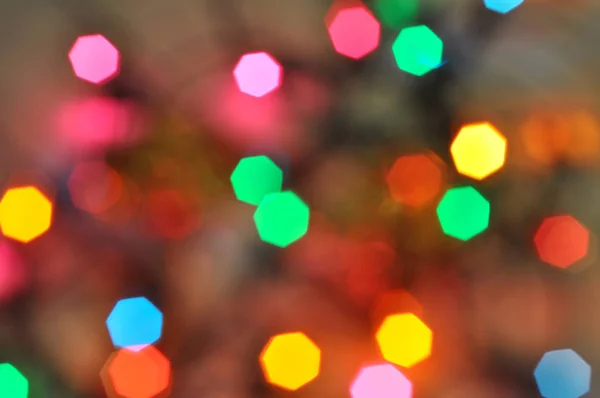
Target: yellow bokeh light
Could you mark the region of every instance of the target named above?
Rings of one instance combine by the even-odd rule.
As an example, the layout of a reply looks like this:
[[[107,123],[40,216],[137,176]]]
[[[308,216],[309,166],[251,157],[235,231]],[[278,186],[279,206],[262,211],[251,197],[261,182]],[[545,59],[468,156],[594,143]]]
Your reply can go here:
[[[376,334],[376,339],[383,357],[388,361],[397,365],[407,368],[411,367],[427,358],[431,354],[432,340],[432,331],[415,315],[408,313],[390,315],[384,319]]]
[[[320,349],[303,333],[296,332],[292,333],[281,334],[274,337],[267,343],[260,356],[260,361],[266,380],[270,383],[285,389],[294,391],[311,381],[319,374],[320,368]]]
[[[52,219],[52,203],[37,188],[30,186],[9,189],[5,194],[0,203],[0,227],[4,236],[14,239],[23,243],[27,243],[46,232],[50,227]]]
[[[460,131],[454,140],[451,146],[451,152],[456,168],[459,173],[477,180],[482,180],[498,170],[504,165],[506,156],[507,140],[495,127],[488,123],[465,125]]]

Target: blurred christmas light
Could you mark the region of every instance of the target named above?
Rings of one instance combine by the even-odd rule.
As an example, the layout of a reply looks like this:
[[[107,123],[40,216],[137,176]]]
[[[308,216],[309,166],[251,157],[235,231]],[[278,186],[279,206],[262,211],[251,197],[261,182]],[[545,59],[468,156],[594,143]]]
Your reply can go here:
[[[437,207],[437,215],[443,231],[445,234],[463,241],[467,241],[486,230],[489,224],[490,208],[490,204],[487,199],[480,194],[475,188],[468,186],[465,187],[453,188],[447,191]]]
[[[378,47],[380,39],[380,24],[367,8],[363,6],[339,7],[334,3],[335,13],[328,25],[329,35],[336,52],[352,59],[360,59],[372,52]]]
[[[428,204],[438,196],[444,185],[444,176],[441,166],[443,165],[442,161],[433,154],[413,154],[399,157],[394,164],[387,175],[387,182],[392,196],[394,200],[401,203],[415,208],[419,208]]]
[[[397,365],[407,368],[411,367],[429,357],[431,353],[432,339],[432,331],[417,317],[413,314],[407,313],[397,314],[387,316],[376,333],[376,338],[383,357],[388,361]]]
[[[266,195],[281,191],[283,178],[283,172],[272,160],[265,156],[254,156],[241,159],[234,170],[230,178],[236,198],[241,201],[254,205],[259,205]]]
[[[0,303],[4,302],[10,299],[22,289],[26,284],[28,275],[27,274],[27,270],[23,261],[15,250],[6,241],[0,241]]]
[[[591,366],[574,351],[570,349],[563,349],[548,352],[544,354],[535,369],[534,375],[540,394],[545,398],[579,398],[586,394],[590,391],[591,377]]]
[[[119,174],[104,162],[98,161],[79,162],[73,170],[67,183],[72,202],[78,208],[93,214],[98,214],[107,210],[116,203],[117,203],[121,195],[123,187],[123,183]]]
[[[388,27],[393,28],[397,28],[415,19],[419,9],[419,0],[376,0],[374,6],[375,11],[377,16],[382,23]]]
[[[421,76],[438,67],[442,64],[443,42],[431,29],[424,25],[404,28],[400,33],[392,46],[392,50],[397,64],[400,69],[406,72],[417,76]]]
[[[588,251],[590,236],[589,231],[574,218],[568,215],[555,216],[544,219],[534,236],[534,242],[539,256],[542,261],[560,268],[566,268],[583,259],[587,255]]]
[[[411,313],[419,317],[423,315],[423,307],[415,297],[407,291],[402,289],[385,291],[378,296],[371,310],[371,316],[375,324],[380,325],[387,316],[397,313]]]
[[[277,335],[271,338],[260,355],[260,361],[266,380],[270,383],[285,389],[294,391],[297,390],[317,377],[320,370],[320,350],[305,334],[298,332]]]
[[[107,318],[106,323],[110,336],[114,346],[120,348],[137,346],[141,348],[142,346],[155,343],[161,337],[163,324],[163,316],[161,311],[157,308],[146,297],[135,297],[119,300],[116,304]]]
[[[103,36],[99,34],[78,37],[71,49],[68,56],[73,70],[76,76],[83,80],[96,84],[102,84],[114,77],[118,74],[120,65],[120,56],[119,52],[115,46]]]
[[[108,396],[113,396],[113,390],[119,397],[130,398],[152,398],[165,391],[169,386],[171,369],[169,360],[157,349],[153,346],[149,345],[140,350],[133,350],[125,348],[119,350],[110,357],[102,371],[101,376],[104,386]]]
[[[2,363],[0,366],[0,396],[4,398],[27,398],[29,390],[29,382],[12,364],[6,363]]]
[[[290,191],[282,191],[284,192],[270,194],[265,197],[258,207],[254,215],[254,219],[259,236],[263,241],[279,247],[286,247],[299,239],[307,233],[310,215],[309,207],[294,193]]]
[[[23,243],[27,243],[43,234],[50,228],[52,220],[53,208],[52,202],[36,188],[32,186],[12,188],[7,191],[0,202],[0,228],[5,236]]]
[[[233,72],[236,83],[240,91],[244,93],[258,98],[262,97],[275,90],[281,85],[282,75],[282,67],[271,55],[265,52],[247,53],[241,57],[235,67]]]
[[[352,398],[412,398],[413,394],[413,389],[411,381],[391,364],[379,364],[377,365],[365,366],[359,372],[351,384],[350,390]]]
[[[525,0],[483,0],[486,7],[491,10],[503,14],[505,14],[516,8],[522,4]]]
[[[157,237],[176,240],[184,238],[194,231],[199,226],[200,218],[196,205],[191,199],[178,190],[172,189],[159,189],[148,193],[143,211],[143,216],[150,233]]]
[[[452,143],[450,149],[456,168],[459,173],[477,180],[482,180],[500,169],[505,163],[507,140],[495,127],[488,123],[480,123],[463,126]]]

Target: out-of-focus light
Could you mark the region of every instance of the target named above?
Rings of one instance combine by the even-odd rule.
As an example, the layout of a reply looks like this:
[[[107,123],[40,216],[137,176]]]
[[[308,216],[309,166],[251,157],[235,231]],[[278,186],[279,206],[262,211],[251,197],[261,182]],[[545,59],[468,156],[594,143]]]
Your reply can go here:
[[[548,352],[543,355],[534,372],[534,376],[540,393],[544,398],[578,398],[588,393],[590,389],[591,377],[591,366],[574,351],[570,349],[563,349]]]
[[[507,140],[495,127],[488,123],[480,123],[465,126],[461,129],[451,145],[451,152],[456,168],[459,173],[477,180],[482,180],[500,169],[505,163]]]
[[[363,367],[359,372],[352,383],[350,389],[352,398],[412,398],[413,391],[412,382],[391,364],[379,364]]]
[[[5,236],[26,244],[44,233],[51,227],[53,209],[52,202],[36,188],[31,186],[8,189],[0,203],[0,228]]]
[[[400,69],[406,72],[417,76],[421,76],[438,67],[442,64],[443,42],[431,29],[424,25],[419,25],[412,27],[404,28],[400,33],[392,46],[392,50],[397,64]]]
[[[110,357],[101,374],[103,383],[108,396],[114,396],[110,392],[115,392],[119,397],[130,398],[152,398],[165,391],[169,386],[171,369],[169,360],[156,348],[150,345],[140,350],[133,350],[125,348],[119,350]]]
[[[283,178],[283,172],[272,160],[265,156],[255,156],[241,159],[237,165],[230,178],[236,198],[241,201],[254,205],[259,205],[266,195],[281,191]]]
[[[265,52],[257,52],[255,53],[249,53],[242,56],[235,67],[233,72],[236,83],[240,91],[251,96],[259,98],[275,90],[281,85],[282,75],[282,67],[272,56]]]
[[[155,343],[161,337],[163,322],[163,316],[160,310],[153,305],[149,300],[144,297],[136,297],[119,300],[112,310],[106,321],[107,328],[114,346],[119,348],[137,346],[142,346]]]
[[[4,302],[10,299],[22,289],[26,285],[28,274],[24,262],[18,255],[18,253],[6,242],[0,240],[0,303]]]
[[[76,76],[83,80],[96,84],[102,84],[114,77],[118,74],[120,65],[120,56],[119,52],[115,46],[103,36],[99,34],[78,37],[71,49],[68,56],[73,70]]]
[[[77,164],[70,176],[67,184],[73,204],[78,208],[93,214],[98,214],[107,210],[119,200],[123,188],[122,180],[118,173],[105,163],[100,161],[90,161]]]
[[[164,189],[150,192],[147,196],[143,216],[150,233],[158,237],[175,240],[184,238],[194,231],[198,226],[200,222],[200,217],[195,203],[181,192],[174,189]]]
[[[0,366],[0,396],[4,398],[27,398],[29,389],[29,385],[28,381],[12,364],[6,363],[2,363]]]
[[[320,349],[303,333],[296,332],[277,335],[270,339],[260,355],[260,361],[266,380],[270,383],[285,389],[294,391],[297,390],[317,377],[320,370]]]
[[[583,259],[587,254],[590,240],[589,231],[574,218],[568,215],[556,216],[545,218],[534,236],[534,242],[539,256],[542,261],[560,268],[566,268]]]
[[[376,0],[375,5],[375,12],[381,22],[385,25],[391,28],[396,28],[415,19],[417,15],[419,7],[419,3],[418,0]]]
[[[397,313],[412,313],[419,317],[423,315],[423,308],[416,298],[406,290],[399,289],[397,290],[392,290],[381,293],[377,298],[371,310],[371,315],[374,323],[380,325],[387,316]]]
[[[352,59],[360,59],[372,52],[378,47],[380,39],[380,24],[367,8],[363,6],[351,6],[353,7],[338,8],[330,23],[328,25],[329,36],[336,52]]]
[[[484,3],[487,8],[493,11],[500,13],[505,14],[516,8],[524,2],[524,0],[484,0]]]
[[[441,168],[442,162],[434,154],[414,154],[403,156],[397,159],[387,175],[387,181],[393,200],[414,208],[420,208],[432,202],[439,194],[444,184],[444,176]]]
[[[397,365],[407,368],[411,367],[429,357],[431,353],[432,339],[433,334],[429,327],[413,314],[407,313],[396,314],[386,317],[376,333],[376,338],[383,357],[388,361]]]
[[[484,197],[473,187],[467,186],[463,187],[453,188],[447,191],[437,207],[437,213],[443,232],[447,235],[463,241],[469,240],[486,230],[489,224],[490,208],[490,202]]]
[[[265,197],[258,207],[254,215],[254,219],[259,236],[263,241],[279,247],[286,247],[299,239],[307,233],[310,215],[309,207],[294,193],[290,191],[282,191],[284,192],[270,194]]]

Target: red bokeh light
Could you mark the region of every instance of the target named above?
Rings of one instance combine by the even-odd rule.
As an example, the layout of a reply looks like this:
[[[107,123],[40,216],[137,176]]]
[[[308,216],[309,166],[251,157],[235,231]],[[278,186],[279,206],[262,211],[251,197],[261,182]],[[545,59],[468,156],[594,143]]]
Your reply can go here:
[[[545,262],[560,268],[566,268],[583,259],[587,254],[590,240],[589,231],[574,218],[568,215],[563,215],[545,218],[535,234],[534,241],[540,259]]]
[[[152,191],[147,198],[144,215],[148,226],[151,233],[158,237],[170,239],[181,239],[188,235],[196,229],[199,223],[199,214],[195,204],[187,197],[177,190],[169,189]]]
[[[262,97],[278,88],[281,84],[282,67],[272,56],[264,52],[259,52],[255,53],[249,53],[242,56],[236,66],[233,73],[238,87],[241,92],[258,98]]]
[[[337,11],[328,26],[329,35],[335,49],[340,54],[353,59],[360,59],[375,50],[379,44],[380,38],[380,24],[367,8],[363,6],[353,6],[346,8],[338,8]]]
[[[98,214],[107,210],[119,200],[123,189],[123,183],[119,174],[103,162],[99,161],[90,161],[77,164],[70,176],[68,182],[68,186],[72,201],[75,206],[83,210],[93,214]]]
[[[99,34],[78,37],[71,49],[68,56],[73,70],[76,76],[82,79],[95,84],[102,84],[117,75],[119,71],[120,57],[119,52],[114,45],[103,36]]]
[[[27,271],[24,263],[16,251],[5,241],[0,241],[0,303],[9,300],[23,288],[25,287],[27,280]]]

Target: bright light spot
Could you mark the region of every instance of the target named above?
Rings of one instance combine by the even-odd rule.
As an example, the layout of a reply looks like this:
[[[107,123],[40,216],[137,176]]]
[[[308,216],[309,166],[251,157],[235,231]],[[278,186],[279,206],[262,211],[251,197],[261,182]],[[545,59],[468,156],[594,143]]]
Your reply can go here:
[[[473,187],[466,186],[448,190],[440,202],[437,209],[437,213],[443,232],[447,235],[463,241],[467,241],[486,230],[489,224],[490,208],[490,203]]]
[[[299,239],[307,233],[310,215],[309,207],[294,193],[290,191],[282,191],[284,192],[270,194],[265,197],[258,207],[254,215],[254,219],[259,236],[263,241],[279,247],[286,247]]]
[[[387,361],[407,368],[411,367],[429,357],[431,353],[432,339],[432,332],[419,318],[412,314],[408,313],[396,314],[386,317],[376,334],[376,338],[383,356]]]
[[[335,49],[340,54],[353,59],[358,59],[362,58],[373,51],[378,47],[380,39],[380,27],[379,23],[366,7],[360,6],[355,7],[339,9],[328,26],[329,35]]]
[[[5,194],[0,203],[0,227],[4,236],[8,237],[23,243],[27,243],[46,232],[51,227],[53,209],[52,202],[36,188],[32,186],[9,189]]]
[[[359,372],[352,383],[350,390],[352,398],[412,398],[413,389],[411,381],[391,364],[379,364],[363,367]]]
[[[241,159],[232,174],[230,178],[236,197],[239,200],[254,205],[259,205],[265,196],[269,194],[281,191],[283,178],[283,172],[272,160],[265,156],[255,156]]]
[[[438,67],[442,64],[443,42],[431,29],[424,25],[420,25],[412,27],[404,28],[400,33],[392,46],[392,50],[399,69],[406,72],[417,76],[421,76]]]
[[[149,300],[144,297],[136,297],[119,300],[112,310],[106,321],[107,328],[114,346],[120,348],[139,345],[152,344],[159,340],[162,334],[163,318],[161,311],[152,304]]]
[[[320,350],[307,336],[302,333],[297,332],[278,335],[270,339],[260,355],[260,361],[266,380],[270,383],[285,389],[294,391],[298,389],[316,378],[320,370]]]
[[[545,398],[578,398],[588,393],[590,389],[591,379],[591,369],[590,365],[571,349],[564,349],[562,350],[550,351],[544,354],[534,371],[534,375],[540,394]]]
[[[98,214],[108,210],[117,203],[121,195],[123,188],[123,183],[121,178],[118,173],[105,163],[98,161],[90,161],[86,162],[78,163],[72,172],[67,183],[73,204],[78,208],[93,214]]]
[[[8,363],[2,363],[0,366],[0,396],[4,398],[27,398],[29,389],[29,384],[27,379],[12,365]]]
[[[498,13],[505,14],[516,8],[524,2],[524,0],[484,0],[484,3],[487,8]]]
[[[282,67],[272,56],[264,52],[252,53],[243,55],[238,62],[233,72],[236,83],[240,91],[251,96],[260,98],[273,91],[281,85],[282,76]]]
[[[504,165],[506,156],[507,140],[495,127],[488,123],[479,123],[465,126],[461,129],[451,145],[451,152],[457,171],[462,174],[477,180],[482,180],[497,171]]]
[[[566,268],[581,260],[587,255],[590,237],[589,231],[574,218],[572,216],[565,215],[561,216],[556,216],[545,218],[535,234],[534,241],[539,256],[542,261],[560,268]]]
[[[116,47],[103,36],[99,34],[81,36],[77,38],[69,53],[69,57],[72,68],[76,76],[83,80],[96,84],[100,84],[104,83],[118,74],[120,61],[120,55]]]

